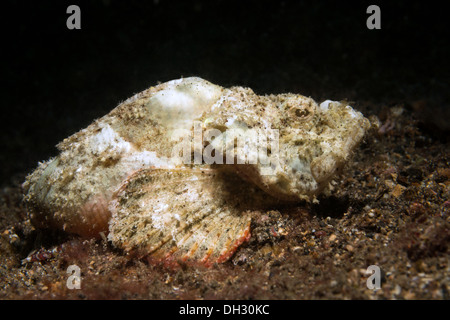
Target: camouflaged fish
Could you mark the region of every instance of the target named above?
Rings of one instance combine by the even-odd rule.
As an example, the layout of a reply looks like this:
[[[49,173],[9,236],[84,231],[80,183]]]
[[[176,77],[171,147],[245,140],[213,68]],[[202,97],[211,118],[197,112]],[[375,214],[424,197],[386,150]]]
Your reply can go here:
[[[240,87],[224,88],[197,77],[190,77],[171,81],[155,86],[135,95],[119,105],[108,114],[58,144],[59,155],[39,165],[27,178],[24,184],[24,198],[30,219],[35,226],[42,228],[57,228],[86,237],[97,237],[104,232],[113,245],[157,263],[176,265],[180,262],[209,266],[226,261],[242,243],[250,238],[250,214],[282,201],[312,200],[327,187],[338,169],[345,164],[369,127],[369,122],[363,115],[344,103],[326,100],[319,105],[312,99],[298,94],[256,95],[251,89]]]

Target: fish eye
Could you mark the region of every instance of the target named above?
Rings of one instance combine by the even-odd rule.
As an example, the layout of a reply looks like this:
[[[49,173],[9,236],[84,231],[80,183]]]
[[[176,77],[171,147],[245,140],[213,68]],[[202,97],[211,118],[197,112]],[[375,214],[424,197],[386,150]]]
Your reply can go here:
[[[311,118],[313,116],[314,112],[312,106],[303,104],[298,102],[297,103],[293,103],[289,104],[286,105],[287,112],[291,118],[291,119],[300,120],[307,120]]]
[[[306,108],[296,108],[295,111],[295,115],[298,117],[303,117],[301,118],[308,117],[310,115],[310,111]]]

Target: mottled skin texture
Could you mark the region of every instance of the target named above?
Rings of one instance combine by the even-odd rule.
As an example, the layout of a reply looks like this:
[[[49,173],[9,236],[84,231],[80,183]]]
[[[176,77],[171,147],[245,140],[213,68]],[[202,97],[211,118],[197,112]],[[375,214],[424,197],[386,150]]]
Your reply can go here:
[[[250,89],[235,87],[227,89],[212,84],[200,78],[187,78],[167,82],[137,94],[86,128],[66,139],[58,145],[60,155],[43,163],[24,182],[25,200],[31,221],[37,226],[58,228],[87,237],[98,237],[100,233],[108,234],[113,244],[127,251],[149,256],[150,260],[172,265],[179,261],[210,266],[227,260],[241,243],[250,237],[249,211],[261,210],[281,200],[311,200],[327,186],[335,173],[348,159],[352,151],[362,138],[370,123],[361,114],[341,103],[329,103],[318,105],[310,98],[292,94],[258,96]],[[199,124],[202,133],[218,128],[220,134],[213,140],[203,139],[204,146],[215,146],[225,141],[226,132],[238,128],[244,133],[251,129],[266,131],[275,129],[279,137],[279,152],[273,149],[264,156],[273,163],[269,175],[262,172],[268,168],[259,164],[238,164],[245,151],[238,145],[234,146],[235,161],[233,165],[183,164],[179,157],[173,157],[175,148],[183,137],[195,133],[194,120]],[[195,150],[195,142],[190,141],[191,150]]]
[[[346,105],[338,102],[323,103],[321,108],[313,99],[298,95],[286,94],[263,96],[258,96],[251,89],[238,88],[226,92],[227,98],[220,105],[204,115],[205,128],[217,128],[222,131],[238,128],[244,131],[251,129],[262,130],[275,129],[279,130],[279,152],[271,154],[267,157],[277,163],[272,169],[272,174],[262,174],[263,167],[260,163],[252,164],[235,165],[235,169],[241,176],[252,181],[270,194],[278,198],[295,201],[300,199],[309,200],[313,198],[326,187],[336,172],[348,159],[352,151],[359,143],[370,125],[368,120],[360,113],[355,111]],[[239,157],[246,153],[235,146],[235,156]],[[224,143],[224,134],[215,143]]]

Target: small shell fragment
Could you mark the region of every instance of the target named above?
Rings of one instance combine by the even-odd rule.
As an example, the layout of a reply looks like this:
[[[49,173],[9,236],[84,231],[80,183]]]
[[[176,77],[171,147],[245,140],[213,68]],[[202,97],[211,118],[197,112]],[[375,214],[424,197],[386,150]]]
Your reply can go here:
[[[310,201],[327,188],[338,169],[346,163],[369,127],[369,121],[360,113],[343,103],[327,100],[319,105],[312,99],[298,94],[256,95],[251,89],[239,87],[223,88],[200,78],[193,77],[170,81],[148,89],[126,100],[106,115],[58,144],[59,155],[39,165],[27,178],[23,186],[29,217],[33,224],[42,228],[57,228],[86,237],[97,237],[101,234],[108,234],[108,239],[116,246],[128,252],[148,257],[152,262],[175,265],[179,262],[209,266],[226,261],[242,243],[250,237],[250,213],[267,208],[281,201]]]

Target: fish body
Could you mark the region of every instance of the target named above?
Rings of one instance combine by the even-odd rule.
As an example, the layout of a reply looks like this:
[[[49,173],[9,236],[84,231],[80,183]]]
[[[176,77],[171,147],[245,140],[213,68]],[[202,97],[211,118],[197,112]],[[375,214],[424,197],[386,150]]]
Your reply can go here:
[[[256,95],[251,89],[239,87],[224,88],[197,77],[191,77],[170,81],[148,89],[129,98],[103,117],[96,120],[86,128],[67,138],[57,145],[59,155],[40,164],[27,178],[24,184],[24,198],[30,219],[35,226],[43,228],[56,228],[85,237],[98,237],[103,232],[115,246],[130,252],[135,252],[153,261],[174,264],[181,261],[210,266],[227,260],[241,244],[250,238],[250,211],[261,210],[280,201],[311,200],[326,188],[338,169],[347,162],[369,126],[369,122],[362,114],[339,102],[325,101],[319,105],[312,99],[298,94]]]

